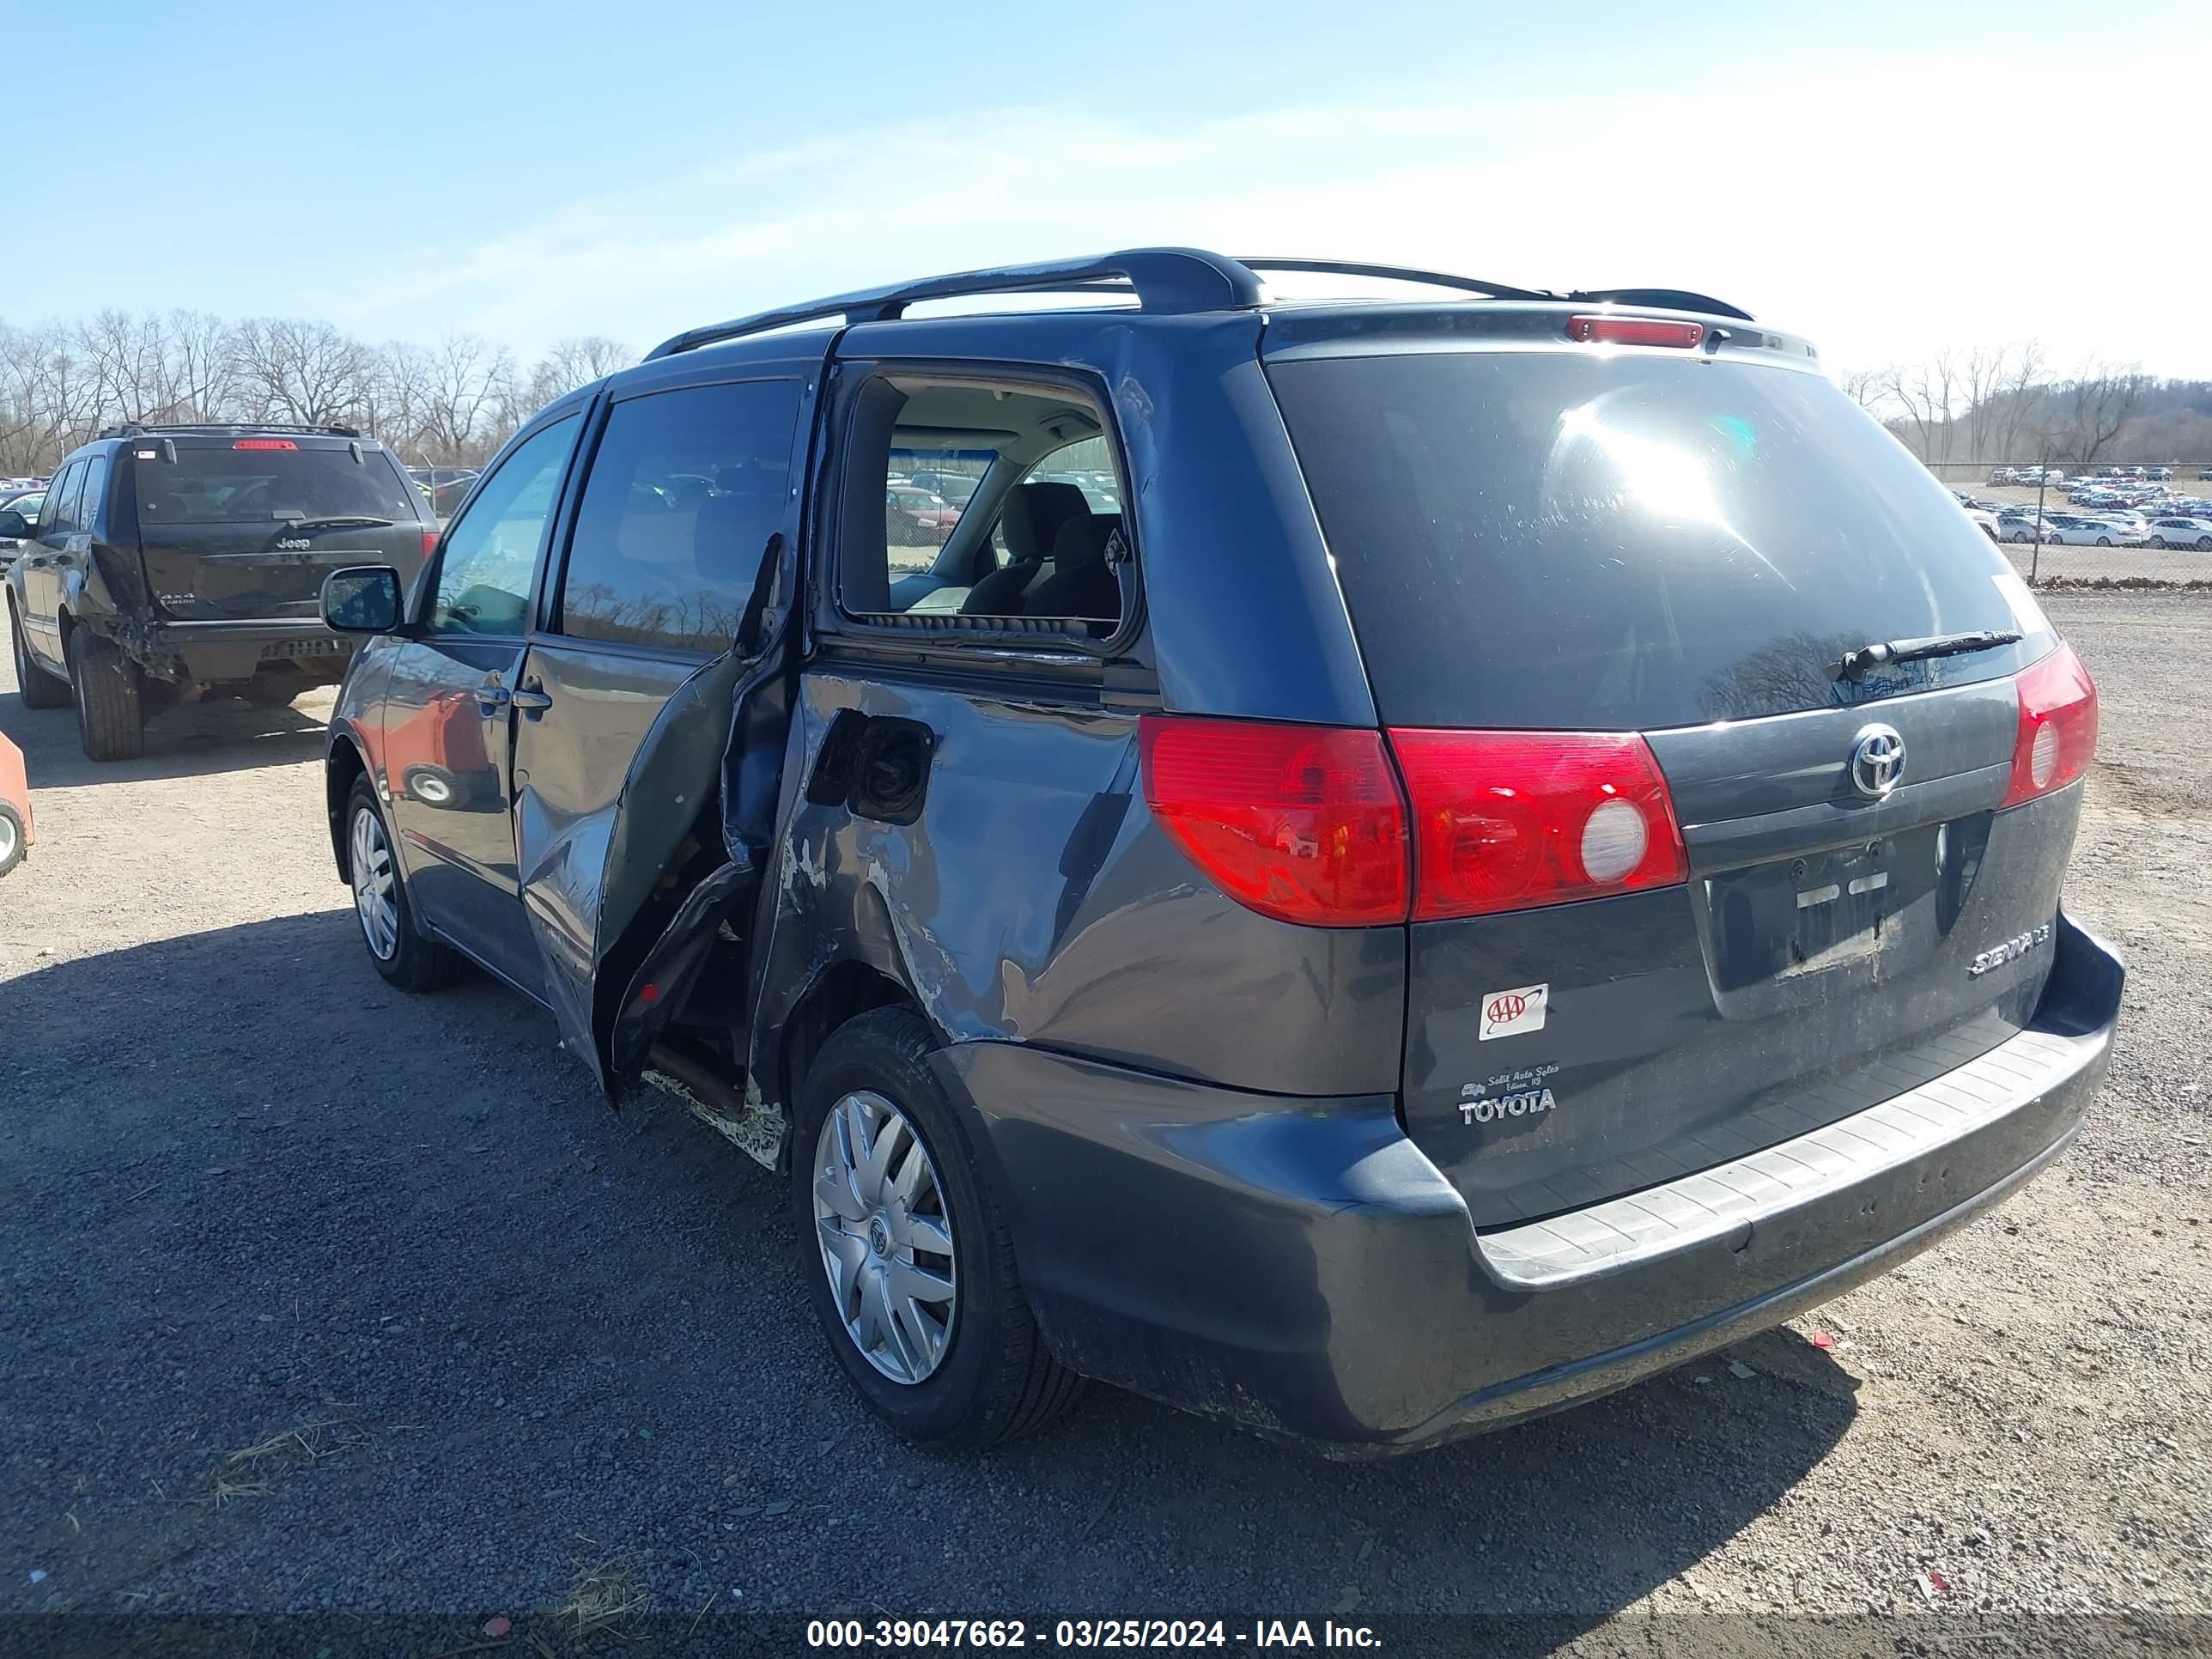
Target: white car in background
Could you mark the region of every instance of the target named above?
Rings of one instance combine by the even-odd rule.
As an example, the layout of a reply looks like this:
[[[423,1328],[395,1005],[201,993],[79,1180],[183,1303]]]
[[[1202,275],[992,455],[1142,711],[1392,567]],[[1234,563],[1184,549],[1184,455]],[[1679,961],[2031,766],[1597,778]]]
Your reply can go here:
[[[1998,540],[2004,542],[2021,544],[2037,542],[2051,543],[2060,540],[2055,526],[2047,517],[2042,520],[2039,526],[2034,513],[2015,511],[1997,514]]]
[[[2141,546],[2151,538],[2143,528],[2105,519],[2090,519],[2063,514],[2048,517],[2045,522],[2058,532],[2054,538],[2062,544],[2081,546]]]
[[[2151,544],[2162,548],[2191,548],[2204,551],[2212,551],[2212,520],[2199,518],[2163,517],[2149,520],[2146,529]]]
[[[1996,514],[1970,506],[1965,508],[1967,515],[1992,542],[1997,541],[1999,538]]]

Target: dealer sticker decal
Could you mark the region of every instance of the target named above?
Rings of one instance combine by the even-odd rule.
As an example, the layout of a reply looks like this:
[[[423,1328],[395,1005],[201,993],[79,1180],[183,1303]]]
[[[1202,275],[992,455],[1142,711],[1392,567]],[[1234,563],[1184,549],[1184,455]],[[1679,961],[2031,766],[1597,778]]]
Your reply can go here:
[[[1540,1030],[1544,1027],[1548,1001],[1548,983],[1486,993],[1481,1000],[1481,1023],[1478,1038],[1484,1041]]]

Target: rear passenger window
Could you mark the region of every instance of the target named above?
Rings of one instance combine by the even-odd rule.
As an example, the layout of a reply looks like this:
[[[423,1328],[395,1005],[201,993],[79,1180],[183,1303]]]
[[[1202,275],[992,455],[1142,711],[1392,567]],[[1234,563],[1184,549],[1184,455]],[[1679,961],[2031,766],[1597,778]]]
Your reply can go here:
[[[839,596],[842,610],[860,619],[927,616],[1082,623],[1094,638],[1111,635],[1119,623],[1131,541],[1120,509],[1123,494],[1102,409],[1084,392],[1027,384],[942,379],[894,373],[875,374],[848,400],[837,544]]]
[[[683,388],[628,399],[613,406],[580,504],[562,588],[559,630],[574,637],[716,654],[728,648],[754,588],[769,540],[785,523],[790,457],[800,393],[795,380],[769,380]]]
[[[37,533],[41,537],[65,533],[73,529],[73,504],[83,472],[84,462],[79,461],[70,464],[48,491],[43,502]]]

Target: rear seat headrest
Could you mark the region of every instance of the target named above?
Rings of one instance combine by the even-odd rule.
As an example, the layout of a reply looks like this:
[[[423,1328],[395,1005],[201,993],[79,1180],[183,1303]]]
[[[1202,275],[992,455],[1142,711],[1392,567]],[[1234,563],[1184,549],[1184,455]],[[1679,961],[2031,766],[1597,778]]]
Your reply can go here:
[[[1062,572],[1087,565],[1105,563],[1108,542],[1120,526],[1119,515],[1094,515],[1087,512],[1081,517],[1071,520],[1060,528],[1053,544],[1053,562],[1055,569]]]

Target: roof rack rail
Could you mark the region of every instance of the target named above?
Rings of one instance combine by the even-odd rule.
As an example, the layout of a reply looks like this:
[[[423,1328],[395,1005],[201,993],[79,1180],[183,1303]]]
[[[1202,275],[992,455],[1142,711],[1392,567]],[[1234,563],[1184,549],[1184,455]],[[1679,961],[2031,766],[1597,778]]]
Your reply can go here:
[[[1239,257],[1237,263],[1254,272],[1279,271],[1370,276],[1460,290],[1504,300],[1555,301],[1562,295],[1431,270],[1380,264],[1295,257]]]
[[[95,436],[101,439],[135,436],[153,434],[222,434],[262,433],[294,433],[355,439],[363,436],[357,428],[342,425],[311,425],[270,422],[129,422],[113,424],[100,429]]]
[[[926,301],[994,294],[1097,291],[1134,294],[1143,308],[1158,312],[1183,312],[1255,306],[1261,297],[1258,280],[1248,268],[1219,254],[1188,248],[1161,247],[1124,250],[1091,258],[1012,266],[952,274],[824,298],[687,331],[657,345],[643,360],[648,362],[744,336],[833,317],[856,322],[897,319],[909,305]]]

